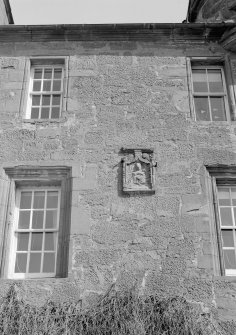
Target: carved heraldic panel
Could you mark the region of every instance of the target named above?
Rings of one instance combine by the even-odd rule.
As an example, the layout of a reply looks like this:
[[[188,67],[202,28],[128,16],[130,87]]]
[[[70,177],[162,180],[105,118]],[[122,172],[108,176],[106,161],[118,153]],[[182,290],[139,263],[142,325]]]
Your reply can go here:
[[[154,169],[155,165],[153,162],[153,151],[148,149],[123,149],[124,153],[124,156],[122,161],[123,165],[123,192],[154,192]]]

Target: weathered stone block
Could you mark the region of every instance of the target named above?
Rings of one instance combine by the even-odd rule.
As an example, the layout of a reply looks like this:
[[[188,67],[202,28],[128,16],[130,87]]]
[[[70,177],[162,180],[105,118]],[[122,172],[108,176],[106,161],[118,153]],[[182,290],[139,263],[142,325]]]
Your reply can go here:
[[[49,127],[45,127],[47,128],[42,128],[37,130],[36,135],[37,136],[43,138],[47,137],[51,138],[55,138],[59,136],[60,136],[61,132],[61,129],[59,127],[55,128]]]
[[[24,68],[25,61],[24,58],[18,57],[0,57],[0,68],[2,69],[17,70],[21,69],[22,71]]]
[[[73,180],[73,184],[74,190],[86,190],[95,189],[97,186],[97,181],[98,175],[97,177],[98,172],[97,169],[98,171],[97,165],[93,164],[90,164],[85,166],[82,171],[82,176],[79,178],[74,178]]]
[[[209,221],[207,217],[201,216],[203,217],[199,217],[198,222],[196,222],[197,233],[198,232],[203,233],[209,233],[210,231],[210,225]]]
[[[211,280],[202,279],[194,277],[193,278],[187,279],[184,280],[183,285],[185,288],[185,297],[194,301],[206,303],[211,306],[214,300],[213,290],[212,289],[213,285]]]
[[[187,268],[186,260],[183,258],[178,258],[166,257],[163,263],[162,264],[162,272],[164,275],[175,276],[185,276],[185,275]]]
[[[104,139],[104,134],[100,131],[97,132],[93,131],[94,132],[90,132],[86,133],[85,138],[85,143],[89,145],[101,145],[103,143]]]
[[[74,70],[95,70],[97,67],[96,56],[92,56],[86,55],[87,56],[82,55],[80,56],[72,56],[70,57],[69,68],[71,70],[70,74],[73,75],[74,75]]]
[[[181,284],[180,280],[178,276],[171,276],[168,274],[162,274],[157,270],[148,271],[146,274],[145,285],[145,292],[149,294],[157,294],[160,298],[164,298],[176,296],[182,296],[184,292],[184,290]]]
[[[126,242],[131,241],[135,238],[135,234],[137,230],[137,223],[135,222],[123,222],[117,221],[119,222],[114,222],[106,223],[102,223],[93,227],[92,236],[93,240],[97,243],[106,245],[118,245],[128,243]]]
[[[157,219],[154,222],[150,221],[140,226],[139,231],[140,229],[141,236],[148,237],[152,237],[159,236],[160,238],[167,237],[171,238],[172,237],[180,236],[181,235],[180,230],[180,228],[176,219],[177,218],[165,217],[160,216],[155,218]]]
[[[211,242],[208,242],[204,241],[203,244],[203,254],[206,255],[212,255],[214,252],[214,250]]]
[[[213,269],[213,259],[212,255],[199,255],[198,258],[198,267],[204,269]]]
[[[189,213],[194,212],[192,213],[199,211],[199,209],[203,206],[204,202],[205,199],[204,199],[203,195],[196,194],[192,195],[191,194],[187,195],[183,195],[182,198],[182,213]]]
[[[96,249],[82,250],[78,252],[75,253],[74,258],[75,262],[74,263],[74,267],[85,266],[83,267],[95,266],[99,268],[103,266],[110,267],[119,261],[119,260],[124,252],[120,249],[109,247],[111,248],[103,249]]]
[[[183,233],[184,234],[188,233],[193,234],[195,235],[197,230],[196,227],[196,222],[193,216],[191,215],[184,215],[180,218],[181,230]]]
[[[228,321],[232,320],[236,321],[236,285],[235,280],[234,278],[230,279],[224,278],[220,279],[214,283],[214,290],[216,302],[218,309],[219,315],[221,320]]]
[[[79,204],[75,205],[73,205],[71,212],[71,223],[72,221],[71,228],[71,232],[74,234],[86,235],[90,235],[90,231],[93,220],[91,219],[91,215],[88,209],[83,206]]]

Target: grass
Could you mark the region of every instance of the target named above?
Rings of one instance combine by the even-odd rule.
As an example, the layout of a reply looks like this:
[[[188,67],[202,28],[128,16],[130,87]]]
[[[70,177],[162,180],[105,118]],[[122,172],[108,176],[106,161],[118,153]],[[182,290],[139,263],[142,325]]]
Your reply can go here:
[[[81,302],[76,303],[67,303],[59,304],[49,301],[43,306],[39,307],[30,305],[18,298],[17,291],[14,285],[10,287],[7,295],[0,301],[0,334],[3,335],[220,335],[225,334],[217,322],[209,313],[204,314],[198,306],[187,302],[183,297],[175,297],[161,300],[154,296],[139,296],[135,290],[125,293],[117,292],[113,286],[96,305],[90,308],[84,309],[81,306]]]

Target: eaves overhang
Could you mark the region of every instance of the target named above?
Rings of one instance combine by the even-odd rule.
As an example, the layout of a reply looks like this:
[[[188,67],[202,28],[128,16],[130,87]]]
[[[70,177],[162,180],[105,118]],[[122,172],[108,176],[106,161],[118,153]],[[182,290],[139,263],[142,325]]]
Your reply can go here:
[[[5,6],[6,12],[8,19],[9,24],[14,24],[13,16],[12,13],[10,4],[9,0],[3,0]]]
[[[8,25],[0,26],[0,43],[41,42],[66,41],[132,41],[159,42],[164,44],[179,43],[204,43],[209,41],[218,42],[226,31],[230,31],[231,29],[236,27],[236,23],[156,23],[150,23],[146,24],[98,24],[52,25],[30,25],[26,26],[20,25]]]

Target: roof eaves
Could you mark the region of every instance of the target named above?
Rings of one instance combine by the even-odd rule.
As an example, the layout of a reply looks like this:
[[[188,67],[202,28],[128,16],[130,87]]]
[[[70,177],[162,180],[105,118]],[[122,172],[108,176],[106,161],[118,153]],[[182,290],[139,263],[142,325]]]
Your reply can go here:
[[[46,25],[40,26],[34,25],[30,26],[8,25],[0,26],[0,42],[36,42],[69,41],[135,41],[153,41],[162,43],[166,43],[166,41],[174,41],[177,43],[185,43],[188,41],[192,41],[195,43],[201,43],[205,41],[219,41],[226,30],[229,30],[236,27],[235,23],[224,22],[220,23],[165,23],[133,24],[118,24],[68,25]]]

